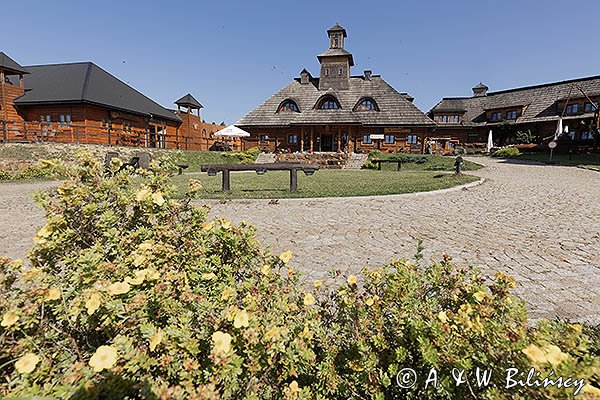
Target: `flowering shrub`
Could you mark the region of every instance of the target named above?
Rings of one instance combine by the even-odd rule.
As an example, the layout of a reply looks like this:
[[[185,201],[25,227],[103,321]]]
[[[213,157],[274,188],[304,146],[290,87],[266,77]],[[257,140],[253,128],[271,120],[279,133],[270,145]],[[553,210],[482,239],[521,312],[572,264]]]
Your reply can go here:
[[[244,223],[237,226],[224,219],[209,220],[207,207],[195,207],[191,200],[203,190],[197,181],[190,181],[190,194],[182,200],[173,200],[169,181],[173,166],[167,161],[153,165],[153,171],[119,171],[120,162],[113,159],[109,172],[89,155],[83,155],[78,166],[67,171],[68,179],[38,199],[46,211],[47,223],[37,232],[28,262],[0,260],[0,396],[69,398],[252,399],[466,398],[471,391],[453,386],[446,373],[453,368],[471,368],[484,365],[550,368],[591,381],[598,378],[598,358],[587,351],[588,340],[578,325],[549,323],[530,333],[522,303],[508,293],[514,282],[503,274],[487,285],[476,269],[457,270],[449,260],[425,268],[403,261],[357,275],[346,276],[342,286],[329,288],[319,281],[309,287],[301,284],[297,273],[290,266],[291,252],[273,255],[259,249],[253,228]],[[434,366],[444,377],[436,389],[399,389],[395,374],[405,365],[422,372]],[[508,393],[493,388],[476,392],[478,398],[543,398],[568,393],[563,391],[516,389]],[[596,388],[587,385],[588,394]]]

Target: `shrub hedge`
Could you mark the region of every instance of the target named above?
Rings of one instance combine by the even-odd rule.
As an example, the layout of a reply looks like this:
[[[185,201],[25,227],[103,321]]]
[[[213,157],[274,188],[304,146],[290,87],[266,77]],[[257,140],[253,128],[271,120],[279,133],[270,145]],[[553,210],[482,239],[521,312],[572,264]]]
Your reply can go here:
[[[290,264],[291,252],[274,255],[260,249],[252,227],[245,223],[235,225],[224,219],[207,219],[208,208],[194,206],[192,199],[203,191],[197,181],[191,181],[188,197],[174,201],[169,183],[173,165],[165,160],[150,171],[119,170],[119,161],[113,161],[110,172],[88,155],[82,155],[79,166],[68,171],[68,180],[38,198],[48,220],[36,235],[27,263],[0,259],[0,395],[14,398],[185,399],[452,399],[457,398],[532,399],[573,398],[574,389],[518,387],[509,390],[498,387],[456,386],[452,378],[453,369],[494,368],[494,372],[511,367],[526,371],[533,367],[545,376],[551,372],[586,380],[579,399],[598,395],[599,359],[581,325],[564,322],[546,322],[530,330],[524,304],[510,293],[515,281],[501,273],[487,281],[476,268],[457,268],[448,257],[430,265],[402,260],[355,276],[333,271],[329,284],[303,282]],[[409,367],[424,378],[434,367],[439,375],[439,383],[426,389],[422,383],[402,390],[402,369]]]

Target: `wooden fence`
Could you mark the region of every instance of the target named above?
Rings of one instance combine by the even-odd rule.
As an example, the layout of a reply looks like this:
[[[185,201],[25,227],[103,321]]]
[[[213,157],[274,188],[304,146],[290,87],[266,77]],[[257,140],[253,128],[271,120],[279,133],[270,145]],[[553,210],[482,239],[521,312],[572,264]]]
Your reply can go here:
[[[112,146],[124,146],[150,148],[160,148],[190,150],[221,150],[225,148],[232,150],[238,150],[242,147],[239,139],[229,140],[225,143],[207,134],[206,137],[196,137],[184,136],[178,131],[174,133],[153,132],[149,129],[144,130],[131,127],[126,128],[109,126],[105,127],[85,125],[71,122],[19,121],[12,121],[0,120],[0,142],[39,143],[102,144]]]

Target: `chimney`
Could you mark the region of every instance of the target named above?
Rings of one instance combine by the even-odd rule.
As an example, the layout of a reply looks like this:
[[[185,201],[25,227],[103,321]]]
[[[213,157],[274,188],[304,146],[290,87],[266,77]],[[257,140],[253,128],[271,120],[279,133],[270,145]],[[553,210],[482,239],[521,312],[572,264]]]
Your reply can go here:
[[[312,77],[310,73],[305,69],[303,69],[300,74],[300,83],[303,84],[309,84]]]
[[[365,80],[369,80],[370,82],[372,74],[372,70],[364,70],[364,76]]]
[[[472,88],[473,92],[473,97],[479,97],[486,96],[489,88],[487,86],[480,82],[479,84]]]

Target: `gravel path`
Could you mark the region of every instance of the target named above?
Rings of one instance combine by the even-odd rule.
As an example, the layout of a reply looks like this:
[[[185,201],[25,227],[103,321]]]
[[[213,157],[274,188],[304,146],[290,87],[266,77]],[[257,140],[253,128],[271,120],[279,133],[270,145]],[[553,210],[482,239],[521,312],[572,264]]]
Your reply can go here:
[[[517,293],[526,300],[533,319],[560,317],[600,323],[600,173],[569,167],[518,164],[483,158],[475,160],[488,167],[473,173],[486,179],[481,185],[463,190],[379,197],[319,199],[286,199],[270,205],[268,200],[235,200],[222,204],[212,200],[213,214],[229,218],[236,222],[246,220],[258,227],[258,238],[275,252],[291,249],[295,256],[291,262],[313,279],[325,277],[328,268],[357,271],[363,266],[376,266],[395,258],[410,257],[415,253],[418,240],[423,240],[426,259],[440,259],[445,252],[459,262],[479,265],[491,276],[496,270],[508,273],[518,280]],[[51,183],[0,184],[0,253],[15,257],[23,257],[38,226],[42,224],[42,213],[31,200],[31,193],[49,187]]]

